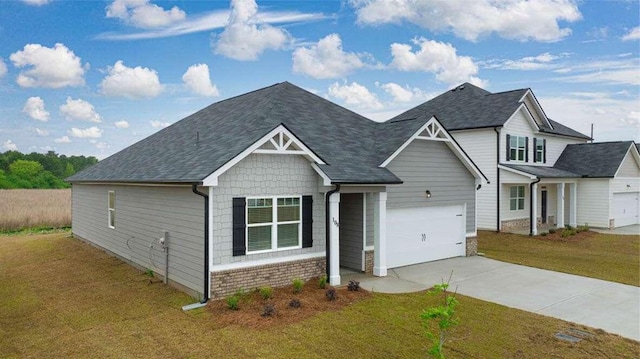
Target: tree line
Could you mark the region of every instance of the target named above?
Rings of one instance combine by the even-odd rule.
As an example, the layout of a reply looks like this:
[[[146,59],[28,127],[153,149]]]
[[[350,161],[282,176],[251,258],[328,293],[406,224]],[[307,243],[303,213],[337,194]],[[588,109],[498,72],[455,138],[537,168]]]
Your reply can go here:
[[[0,154],[0,189],[34,188],[45,189],[67,188],[71,186],[64,179],[98,162],[97,158],[93,157],[60,155],[51,150],[45,154],[33,152],[27,155],[17,151],[8,151]]]

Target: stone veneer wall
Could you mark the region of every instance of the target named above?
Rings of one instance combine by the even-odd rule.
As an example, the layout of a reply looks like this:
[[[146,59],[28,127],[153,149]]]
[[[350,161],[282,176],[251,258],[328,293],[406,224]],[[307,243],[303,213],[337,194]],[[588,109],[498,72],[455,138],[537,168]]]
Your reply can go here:
[[[530,224],[529,218],[520,218],[522,219],[506,220],[501,222],[501,230],[524,229],[528,229]],[[548,216],[547,221],[548,224],[556,224],[555,220],[555,216]],[[542,220],[539,216],[537,219],[537,224],[538,226],[542,225]]]
[[[374,250],[366,250],[365,253],[365,273],[367,274],[371,274],[373,273],[374,259]]]
[[[466,256],[473,256],[477,255],[478,250],[478,246],[477,237],[467,237],[466,240]]]
[[[292,283],[293,279],[298,278],[305,280],[325,275],[326,267],[326,262],[324,257],[318,258],[306,259],[282,263],[278,263],[256,266],[245,268],[225,270],[211,273],[211,299],[220,299],[237,291],[238,289],[251,290],[265,286],[279,287],[288,285]]]

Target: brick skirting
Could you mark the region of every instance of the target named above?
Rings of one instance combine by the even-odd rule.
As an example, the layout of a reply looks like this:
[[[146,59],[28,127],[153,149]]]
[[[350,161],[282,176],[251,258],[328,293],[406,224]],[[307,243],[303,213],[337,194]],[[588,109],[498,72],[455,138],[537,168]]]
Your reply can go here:
[[[477,251],[478,247],[477,237],[467,237],[466,240],[466,256],[473,256],[477,255]]]
[[[374,261],[374,250],[366,250],[365,253],[365,273],[367,274],[371,274],[373,273]]]
[[[227,270],[215,272],[211,272],[211,299],[219,299],[234,293],[239,289],[251,290],[265,286],[279,287],[288,285],[292,283],[293,279],[298,278],[305,280],[315,277],[319,277],[325,275],[326,262],[324,257],[294,261]]]

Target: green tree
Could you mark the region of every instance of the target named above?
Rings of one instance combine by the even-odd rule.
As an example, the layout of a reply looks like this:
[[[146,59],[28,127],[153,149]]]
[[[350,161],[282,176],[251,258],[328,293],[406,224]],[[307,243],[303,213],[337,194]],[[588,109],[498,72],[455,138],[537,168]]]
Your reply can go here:
[[[10,173],[22,179],[28,179],[34,177],[44,170],[43,166],[38,162],[34,161],[22,160],[17,160],[9,165]]]

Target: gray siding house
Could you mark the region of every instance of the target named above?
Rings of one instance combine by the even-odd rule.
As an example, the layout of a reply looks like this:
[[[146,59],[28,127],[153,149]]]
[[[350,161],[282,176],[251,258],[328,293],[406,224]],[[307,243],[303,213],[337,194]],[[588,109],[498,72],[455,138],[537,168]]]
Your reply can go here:
[[[476,194],[487,179],[435,117],[376,123],[289,83],[284,82],[216,103],[138,142],[68,179],[73,185],[73,235],[100,247],[138,267],[151,269],[171,284],[202,298],[202,302],[227,295],[241,288],[287,285],[294,278],[306,279],[327,274],[331,285],[341,284],[340,266],[386,277],[388,269],[437,259],[476,254]]]

